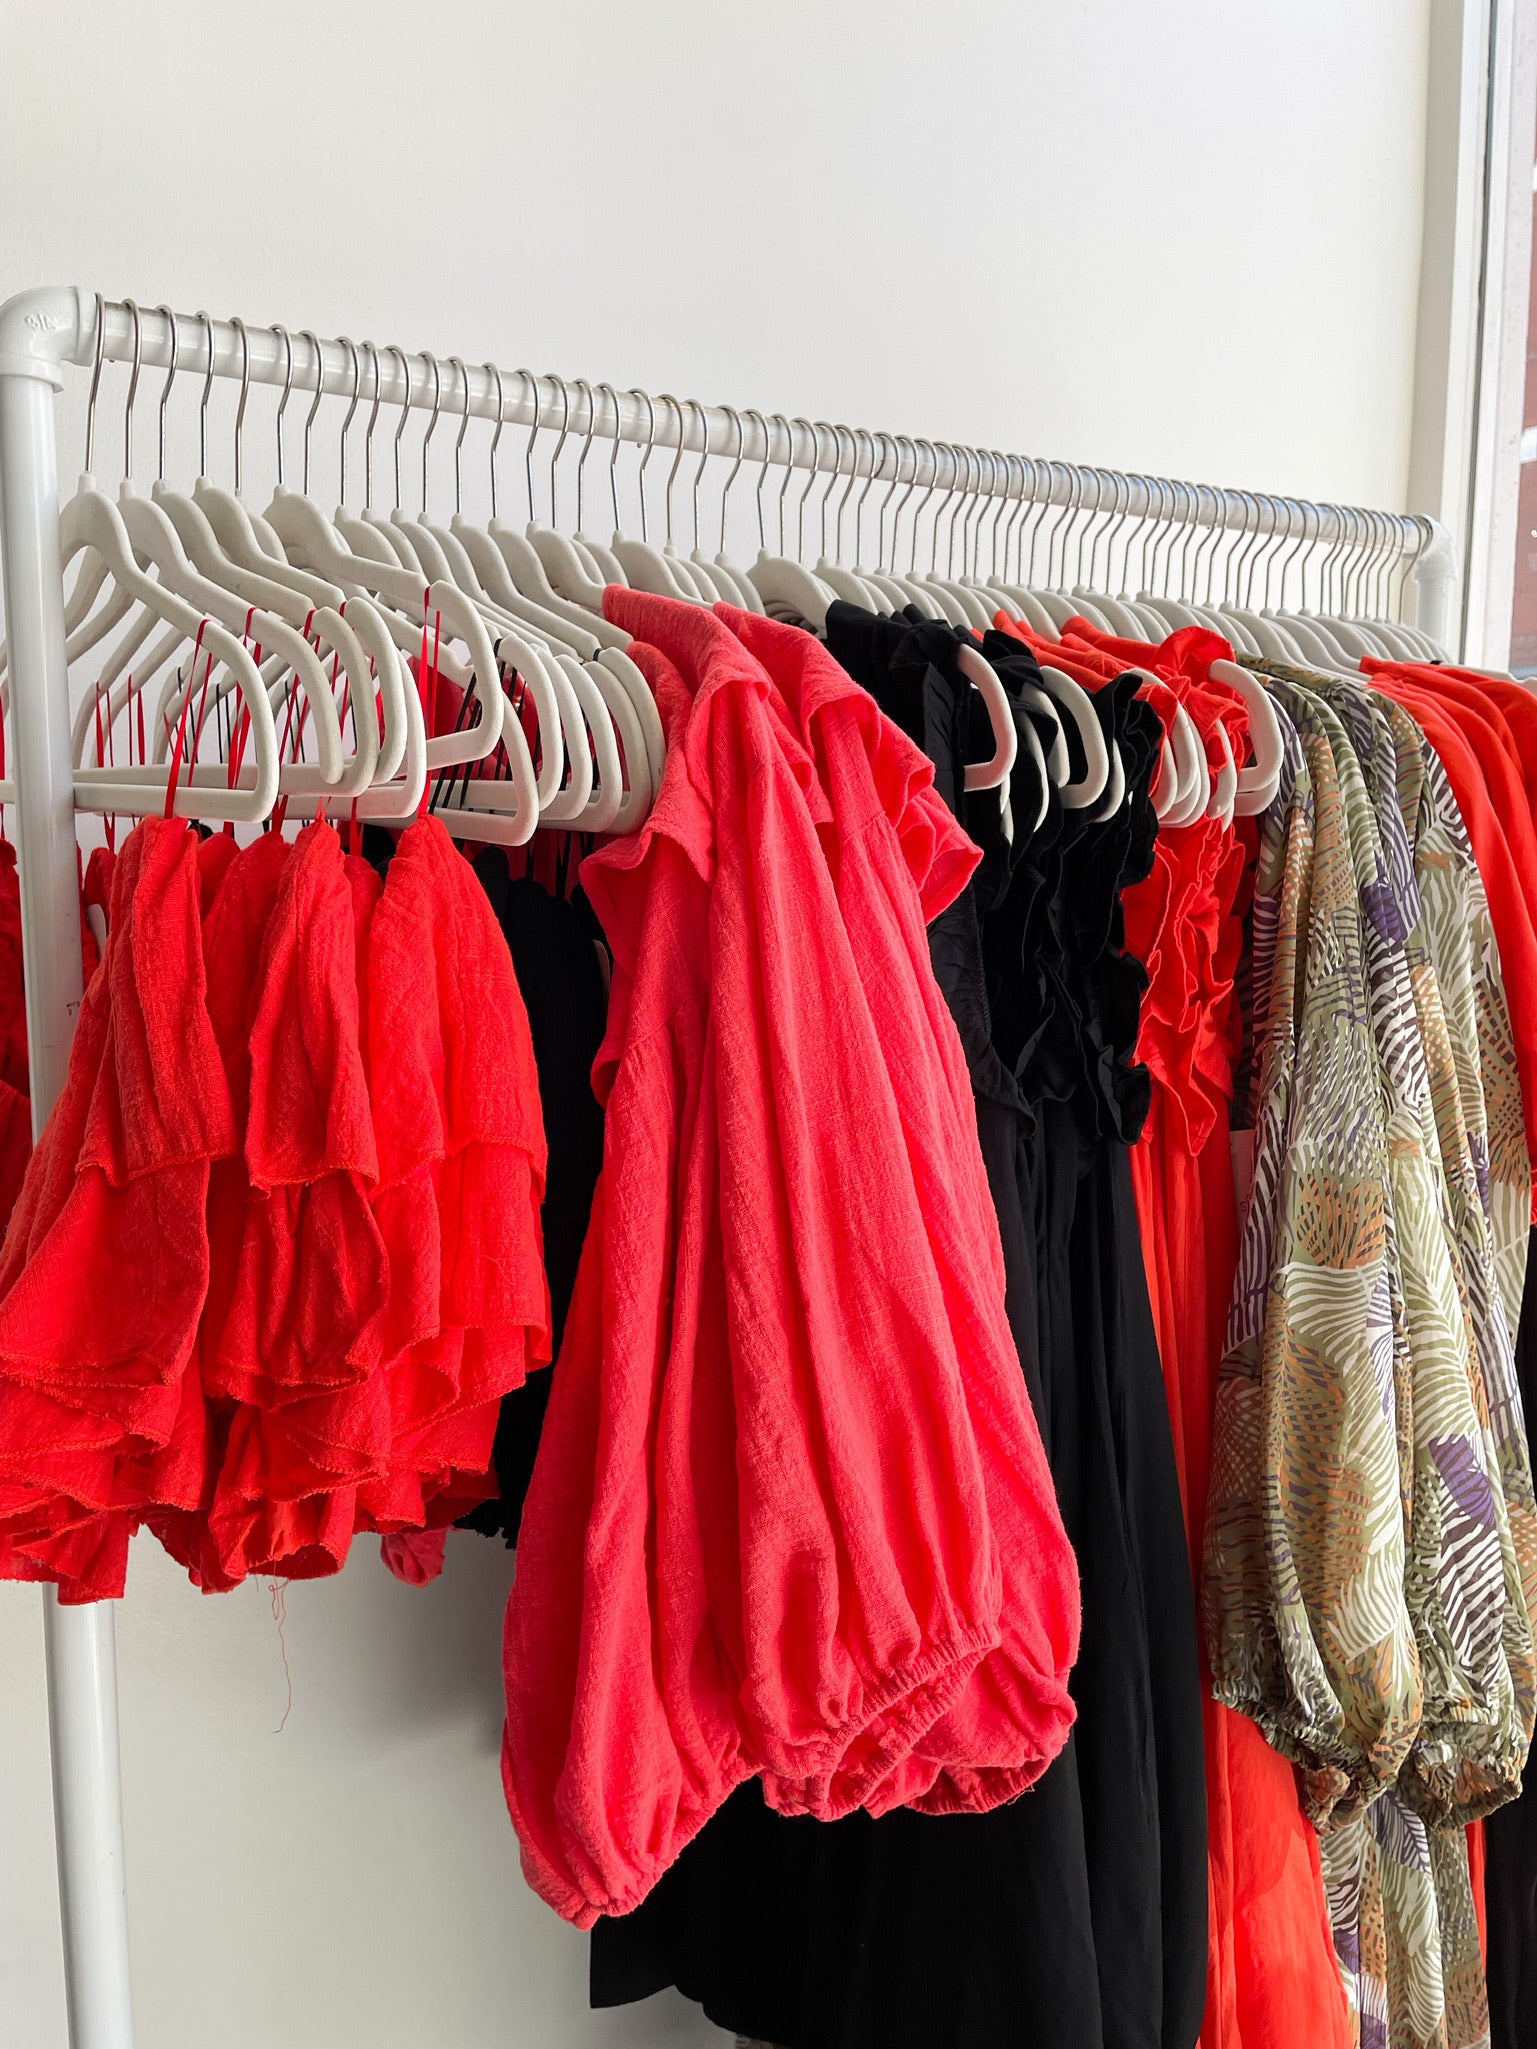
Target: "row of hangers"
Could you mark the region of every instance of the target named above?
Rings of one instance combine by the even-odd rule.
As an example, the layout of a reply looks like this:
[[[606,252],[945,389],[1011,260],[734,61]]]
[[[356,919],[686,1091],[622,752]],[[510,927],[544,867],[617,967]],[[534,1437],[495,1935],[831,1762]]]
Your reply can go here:
[[[218,820],[260,821],[283,800],[312,802],[332,818],[407,819],[430,799],[459,838],[523,844],[541,823],[589,833],[635,830],[654,798],[664,766],[662,729],[647,683],[627,654],[628,636],[602,617],[606,584],[629,583],[688,603],[726,602],[799,618],[816,630],[835,597],[983,629],[1000,610],[1055,639],[1073,612],[1129,639],[1161,640],[1175,625],[1208,623],[1239,647],[1316,665],[1323,655],[1398,652],[1423,642],[1403,626],[1268,609],[1270,559],[1253,532],[1212,526],[1187,567],[1200,501],[1183,521],[1179,597],[1108,598],[1090,588],[1102,541],[1107,577],[1133,499],[1130,484],[1097,531],[1098,502],[1077,535],[1077,573],[1088,542],[1088,582],[1062,588],[1085,472],[1072,472],[1072,498],[1026,496],[1024,460],[774,415],[789,450],[779,491],[779,550],[767,548],[765,452],[756,490],[759,554],[747,569],[728,557],[726,507],[743,465],[747,419],[772,447],[764,415],[724,408],[736,428],[730,471],[721,488],[718,550],[701,545],[699,494],[710,455],[703,407],[665,395],[677,448],[665,483],[665,541],[649,540],[645,474],[656,444],[656,405],[643,391],[650,425],[637,474],[641,536],[625,534],[619,496],[620,397],[611,386],[517,372],[532,420],[524,454],[530,521],[520,530],[497,518],[497,455],[506,415],[501,373],[488,459],[491,518],[473,522],[462,510],[462,451],[470,419],[470,377],[461,359],[428,357],[430,419],[421,446],[421,512],[401,507],[400,459],[406,417],[414,398],[407,357],[391,347],[407,391],[393,437],[394,503],[387,512],[373,502],[375,430],[381,409],[380,352],[370,342],[341,344],[352,365],[339,441],[339,506],[329,518],[309,493],[311,439],[324,387],[323,352],[316,335],[283,330],[284,376],[276,417],[277,484],[265,513],[243,491],[243,423],[251,383],[248,336],[232,321],[242,352],[232,490],[208,475],[207,407],[214,374],[213,323],[198,315],[205,366],[199,412],[199,473],[189,493],[164,481],[166,413],[177,378],[181,327],[168,307],[152,316],[166,322],[157,476],[146,495],[133,477],[133,417],[142,357],[141,310],[124,302],[133,327],[122,483],[114,499],[96,484],[90,468],[104,349],[103,301],[98,297],[84,475],[60,522],[64,561],[80,563],[64,609],[69,661],[103,650],[75,718],[76,803],[103,814],[155,809]],[[966,785],[1006,787],[1020,744],[1066,804],[1106,818],[1124,801],[1126,782],[1117,749],[1107,745],[1089,696],[1064,672],[1042,664],[1043,688],[1031,700],[1050,738],[1016,722],[996,674],[968,645],[960,656],[992,722],[992,757],[970,766]],[[1244,691],[1255,759],[1213,779],[1193,726],[1167,741],[1154,801],[1165,823],[1265,807],[1279,771],[1279,744],[1267,698],[1237,666],[1225,679]],[[429,451],[443,410],[460,413],[453,447],[455,512],[445,526],[429,514]],[[585,531],[584,475],[595,437],[609,433],[613,540],[606,544]],[[427,732],[412,657],[463,692],[463,714],[452,731]],[[297,376],[313,370],[299,490],[285,483],[284,418]],[[557,528],[557,473],[572,428],[573,389],[584,403],[571,535]],[[544,383],[559,399],[547,523],[535,508],[534,445],[545,422]],[[673,540],[673,493],[696,424],[699,460],[692,477],[693,549],[683,554]],[[1171,515],[1141,522],[1143,574],[1169,573],[1182,528]],[[348,436],[370,383],[361,502],[348,503]],[[918,571],[920,517],[935,495],[941,448],[953,479],[930,521],[930,569]],[[864,567],[863,515],[877,473],[895,459],[875,521],[875,566]],[[804,566],[806,504],[819,472],[825,479],[815,567]],[[786,496],[807,436],[806,481],[795,509],[796,553],[786,551]],[[1359,601],[1369,586],[1336,566],[1337,541],[1318,581]],[[909,564],[897,569],[901,520],[927,466],[927,489],[912,510]],[[1222,604],[1212,602],[1218,537],[1228,535]],[[843,567],[845,511],[852,505],[854,568]],[[981,575],[982,532],[994,498],[988,575]],[[1257,564],[1266,559],[1265,600],[1251,606]],[[829,497],[850,458],[828,542]],[[1046,580],[1035,581],[1036,544],[1046,537]],[[938,572],[940,523],[949,514],[944,574]],[[1121,574],[1130,564],[1133,533],[1126,533]]]

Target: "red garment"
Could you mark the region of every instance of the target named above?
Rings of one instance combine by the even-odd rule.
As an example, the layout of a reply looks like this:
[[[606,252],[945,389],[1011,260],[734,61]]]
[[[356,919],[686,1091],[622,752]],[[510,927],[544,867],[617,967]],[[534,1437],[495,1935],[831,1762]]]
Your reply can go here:
[[[1450,665],[1417,665],[1365,657],[1360,666],[1369,677],[1396,672],[1434,689],[1451,679],[1472,687],[1485,707],[1498,710],[1509,732],[1529,804],[1537,811],[1537,695],[1529,688],[1508,678]]]
[[[392,1445],[387,1473],[359,1488],[361,1526],[385,1530],[451,1522],[484,1496],[500,1397],[550,1360],[550,1311],[540,1224],[546,1157],[531,1034],[504,937],[476,876],[436,818],[420,820],[403,834],[368,926],[368,1054],[380,1162],[373,1206],[390,1259],[390,1299],[369,1339],[387,1366]]]
[[[1529,1145],[1537,1158],[1537,930],[1529,893],[1537,887],[1537,875],[1523,877],[1518,870],[1511,844],[1493,804],[1477,754],[1437,694],[1395,670],[1375,675],[1376,686],[1414,715],[1445,769],[1463,819],[1488,902],[1508,997]],[[1537,1222],[1537,1191],[1534,1187],[1533,1219]]]
[[[409,1585],[422,1586],[441,1576],[444,1567],[447,1532],[444,1528],[387,1534],[381,1536],[381,1558],[394,1577]]]
[[[579,1925],[633,1905],[736,1783],[755,1772],[812,1781],[873,1732],[889,1758],[912,1746],[999,1638],[1000,1564],[952,1333],[888,1073],[817,834],[834,823],[810,758],[793,744],[762,670],[701,611],[713,655],[692,697],[666,659],[637,641],[631,651],[652,682],[671,740],[661,793],[640,834],[590,856],[582,873],[616,955],[609,1026],[594,1082],[608,1109],[606,1160],[527,1505],[507,1622],[504,1778],[531,1883]]]
[[[933,975],[924,905],[957,893],[952,869],[970,878],[976,855],[932,786],[933,766],[815,639],[798,630],[721,604],[715,613],[763,665],[812,755],[833,811],[832,834],[822,835],[865,995],[882,1017],[880,1039],[958,1351],[1004,1575],[1003,1646],[982,1663],[961,1695],[878,1792],[865,1791],[861,1804],[874,1814],[902,1804],[933,1813],[982,1809],[1025,1789],[1060,1750],[1074,1714],[1065,1682],[1078,1648],[1077,1575],[1004,1307],[1005,1277],[995,1212],[979,1147],[971,1079],[957,1029]],[[845,1808],[834,1790],[765,1787],[772,1805],[828,1816]],[[654,606],[645,606],[645,632],[655,640]]]
[[[346,1558],[356,1514],[351,1489],[389,1455],[389,1416],[383,1391],[370,1388],[359,1333],[382,1312],[390,1274],[367,1194],[378,1173],[372,1117],[360,1046],[352,894],[336,832],[317,822],[303,829],[283,866],[257,965],[244,1156],[248,1184],[233,1288],[214,1356],[219,1388],[236,1401],[208,1519],[225,1573],[236,1579],[254,1571],[302,1578],[338,1569]]]
[[[82,1005],[64,1089],[40,1139],[0,1259],[0,1573],[57,1578],[66,1600],[121,1594],[130,1519],[155,1502],[192,1506],[202,1486],[194,1341],[208,1273],[205,1203],[210,1163],[237,1143],[228,1092],[205,1002],[195,838],[182,821],[149,819],[130,835],[116,866],[107,952]]]
[[[303,1577],[338,1569],[356,1528],[446,1522],[487,1491],[497,1400],[548,1354],[548,1306],[538,1228],[545,1156],[531,1044],[506,945],[475,876],[436,822],[413,827],[401,845],[393,896],[317,822],[291,848],[272,830],[241,852],[227,835],[199,842],[180,821],[150,820],[129,837],[114,868],[107,954],[81,1008],[66,1086],[28,1174],[0,1260],[0,1576],[55,1579],[69,1600],[121,1593],[130,1531],[147,1523],[202,1587],[227,1588],[253,1570]],[[438,1138],[425,1163],[430,1210],[417,1216],[433,1290],[417,1348],[387,1351],[391,1274],[372,1197],[379,1167],[364,1039],[371,1013],[387,1021],[370,1060],[391,1137],[425,1085]],[[369,985],[375,911],[390,902],[378,989]],[[432,1045],[426,1066],[393,1060]]]

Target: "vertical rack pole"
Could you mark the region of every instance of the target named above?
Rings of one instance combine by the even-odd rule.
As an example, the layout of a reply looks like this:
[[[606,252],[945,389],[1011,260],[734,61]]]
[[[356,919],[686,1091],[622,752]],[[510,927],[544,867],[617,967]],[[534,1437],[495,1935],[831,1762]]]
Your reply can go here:
[[[16,822],[34,1135],[39,1131],[62,1085],[83,984],[60,551],[54,404],[59,375],[56,363],[0,355],[0,551],[9,653]],[[55,1818],[69,2031],[71,2049],[132,2049],[133,2035],[124,1867],[113,1612],[109,1604],[63,1607],[48,1588],[44,1607]]]
[[[1417,522],[1425,534],[1425,543],[1415,559],[1411,573],[1416,595],[1414,623],[1455,660],[1462,658],[1455,604],[1458,586],[1458,562],[1448,529],[1439,520],[1416,514]]]

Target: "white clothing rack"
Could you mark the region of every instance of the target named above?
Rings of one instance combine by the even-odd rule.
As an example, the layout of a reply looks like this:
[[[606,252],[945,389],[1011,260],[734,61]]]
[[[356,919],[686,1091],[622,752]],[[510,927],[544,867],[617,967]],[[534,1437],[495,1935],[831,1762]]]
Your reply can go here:
[[[65,647],[54,403],[66,365],[89,366],[97,354],[96,296],[74,288],[38,288],[0,305],[0,545],[11,679],[12,753],[33,1125],[38,1134],[62,1085],[82,986],[68,668]],[[829,446],[802,421],[601,388],[607,395],[601,437],[904,483],[904,451],[927,454],[923,483],[942,488],[987,486],[987,497],[1102,510],[1113,488],[1116,516],[1165,520],[1249,534],[1261,507],[1308,539],[1359,550],[1368,536],[1372,560],[1413,577],[1417,625],[1440,644],[1448,643],[1456,566],[1447,530],[1432,520],[1172,482],[840,427]],[[133,2049],[123,1846],[113,1623],[110,1605],[63,1607],[48,1588],[45,1603],[49,1711],[69,2033],[72,2049]],[[542,383],[570,396],[588,385],[472,367],[444,394],[436,358],[371,350],[369,400],[531,425],[544,417]],[[177,315],[181,365],[193,373],[315,392],[314,355],[295,348],[285,330],[220,321]],[[103,307],[103,358],[165,368],[171,364],[172,327],[164,314],[109,302]],[[321,342],[322,392],[356,396],[359,352],[353,343]]]

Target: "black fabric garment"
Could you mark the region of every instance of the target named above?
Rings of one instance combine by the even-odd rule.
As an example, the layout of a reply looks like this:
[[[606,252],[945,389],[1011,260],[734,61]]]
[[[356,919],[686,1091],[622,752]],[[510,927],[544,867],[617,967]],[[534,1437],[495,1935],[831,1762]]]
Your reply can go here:
[[[1486,1863],[1487,1973],[1492,2049],[1531,2049],[1537,2042],[1537,1791],[1529,1777],[1523,1796],[1489,1816],[1485,1823]],[[1515,1347],[1516,1366],[1529,1440],[1537,1459],[1537,1231],[1530,1238],[1523,1300]]]
[[[531,877],[511,877],[503,849],[487,848],[474,863],[507,939],[529,1020],[548,1150],[545,1194],[541,1214],[545,1265],[551,1299],[552,1351],[558,1352],[602,1158],[604,1115],[591,1090],[591,1070],[606,1026],[606,984],[599,952],[602,931],[583,892],[569,899],[552,895]],[[499,1492],[463,1517],[459,1525],[515,1543],[547,1408],[551,1374],[540,1370],[502,1399],[493,1453]]]
[[[835,603],[826,622],[830,648],[936,762],[936,784],[985,855],[971,886],[930,928],[931,957],[970,1062],[982,1149],[1000,1221],[1010,1322],[1084,1574],[1086,1662],[1073,1682],[1081,1718],[1068,1747],[1029,1794],[989,1816],[855,1815],[833,1825],[773,1815],[754,1783],[739,1789],[634,1913],[593,1929],[592,2003],[618,2005],[675,1984],[723,2028],[795,2049],[1192,2049],[1204,1994],[1206,1918],[1204,1780],[1192,1595],[1162,1378],[1153,1338],[1124,1146],[1146,1111],[1146,1076],[1133,1063],[1141,969],[1120,954],[1119,890],[1151,862],[1155,718],[1130,687],[1106,691],[1096,711],[1123,749],[1133,800],[1108,824],[1063,811],[1053,791],[1041,829],[1030,833],[1042,796],[1023,748],[1013,773],[1011,840],[997,793],[963,793],[964,762],[993,752],[985,707],[958,668],[956,629],[912,614],[892,621]],[[1020,688],[1040,675],[1017,641],[988,652],[1019,723],[1030,718]]]

